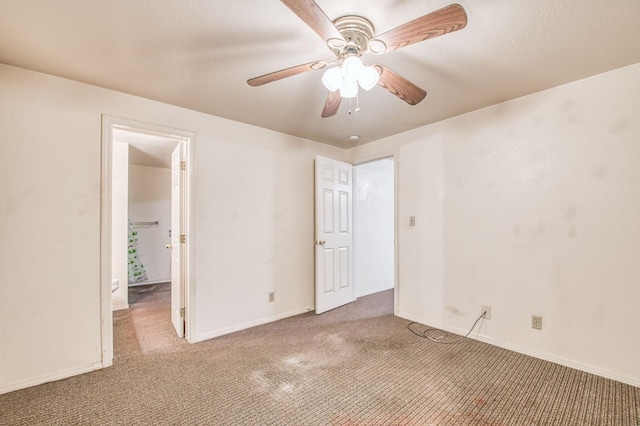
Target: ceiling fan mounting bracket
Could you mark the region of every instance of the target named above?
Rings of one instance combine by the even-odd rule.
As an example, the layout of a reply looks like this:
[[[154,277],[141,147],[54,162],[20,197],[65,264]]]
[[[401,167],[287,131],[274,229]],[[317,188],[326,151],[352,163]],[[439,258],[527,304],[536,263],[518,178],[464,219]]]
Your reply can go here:
[[[374,28],[371,22],[365,18],[354,15],[349,15],[335,19],[333,23],[343,37],[345,41],[338,39],[331,39],[327,40],[327,45],[338,57],[342,57],[355,54],[359,56],[366,52],[368,47],[369,41],[373,38],[375,33]]]

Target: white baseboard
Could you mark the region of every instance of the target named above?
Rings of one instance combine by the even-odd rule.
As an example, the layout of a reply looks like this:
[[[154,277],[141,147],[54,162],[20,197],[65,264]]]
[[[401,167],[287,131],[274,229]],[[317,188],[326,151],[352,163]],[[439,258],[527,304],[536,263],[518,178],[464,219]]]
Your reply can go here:
[[[113,295],[112,300],[112,311],[123,310],[127,309],[129,308],[129,304],[123,299],[119,297]]]
[[[0,394],[3,394],[34,386],[46,383],[64,379],[74,376],[86,373],[103,368],[102,362],[99,362],[86,367],[61,371],[54,374],[37,377],[34,377],[3,385],[0,389]]]
[[[355,298],[359,298],[367,296],[373,294],[385,291],[394,289],[393,285],[390,287],[379,288],[367,289],[362,292],[363,293],[357,293]]]
[[[519,353],[582,371],[637,387],[640,387],[640,378],[636,378],[618,374],[610,371],[601,369],[590,365],[581,363],[573,360],[535,351],[512,344],[494,339],[488,336],[472,333],[469,337],[489,344]],[[425,323],[424,319],[419,319],[411,315],[399,312],[397,316],[404,319],[433,327],[448,332],[463,336],[469,331],[430,322]]]
[[[265,324],[301,314],[309,312],[314,310],[314,308],[306,308],[300,309],[265,318],[260,319],[244,323],[230,327],[201,334],[196,335],[195,339],[189,343],[195,343],[207,340],[257,326]]]

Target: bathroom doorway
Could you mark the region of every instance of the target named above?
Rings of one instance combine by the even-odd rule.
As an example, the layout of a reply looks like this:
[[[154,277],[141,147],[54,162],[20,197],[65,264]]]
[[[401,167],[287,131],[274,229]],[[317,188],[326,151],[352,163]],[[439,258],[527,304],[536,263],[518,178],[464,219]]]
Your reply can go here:
[[[188,169],[188,160],[193,133],[114,117],[103,116],[103,209],[102,240],[103,320],[109,323],[103,330],[103,358],[113,360],[113,319],[109,311],[129,309],[132,302],[141,303],[153,296],[154,305],[165,311],[160,318],[169,318],[176,337],[188,337],[189,251],[189,190],[192,179]],[[166,306],[157,304],[166,299]]]

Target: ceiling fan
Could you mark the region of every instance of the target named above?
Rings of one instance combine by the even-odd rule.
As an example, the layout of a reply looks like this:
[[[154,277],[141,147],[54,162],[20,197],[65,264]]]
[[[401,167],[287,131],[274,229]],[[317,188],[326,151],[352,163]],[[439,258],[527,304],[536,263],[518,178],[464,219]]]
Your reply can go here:
[[[467,16],[463,7],[458,4],[452,4],[413,20],[376,36],[371,21],[360,16],[349,15],[331,21],[314,0],[281,0],[325,41],[336,57],[333,61],[315,61],[277,71],[247,80],[250,86],[258,86],[313,70],[318,70],[334,64],[339,66],[325,70],[322,81],[329,91],[321,116],[330,117],[336,114],[342,98],[352,98],[357,96],[359,86],[367,91],[377,84],[409,104],[416,105],[426,97],[426,91],[381,64],[365,66],[359,57],[367,53],[378,55],[464,28],[467,23]]]

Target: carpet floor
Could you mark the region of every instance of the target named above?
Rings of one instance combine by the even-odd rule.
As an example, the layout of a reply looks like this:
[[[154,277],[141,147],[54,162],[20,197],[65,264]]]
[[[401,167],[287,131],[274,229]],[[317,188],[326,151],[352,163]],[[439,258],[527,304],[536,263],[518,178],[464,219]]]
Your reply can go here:
[[[466,338],[455,344],[439,344],[414,335],[407,329],[408,321],[393,316],[392,291],[374,294],[319,316],[311,312],[192,345],[176,337],[170,322],[168,284],[131,289],[131,309],[114,313],[114,365],[106,369],[6,394],[0,396],[0,425],[404,425],[640,425],[640,389]]]

